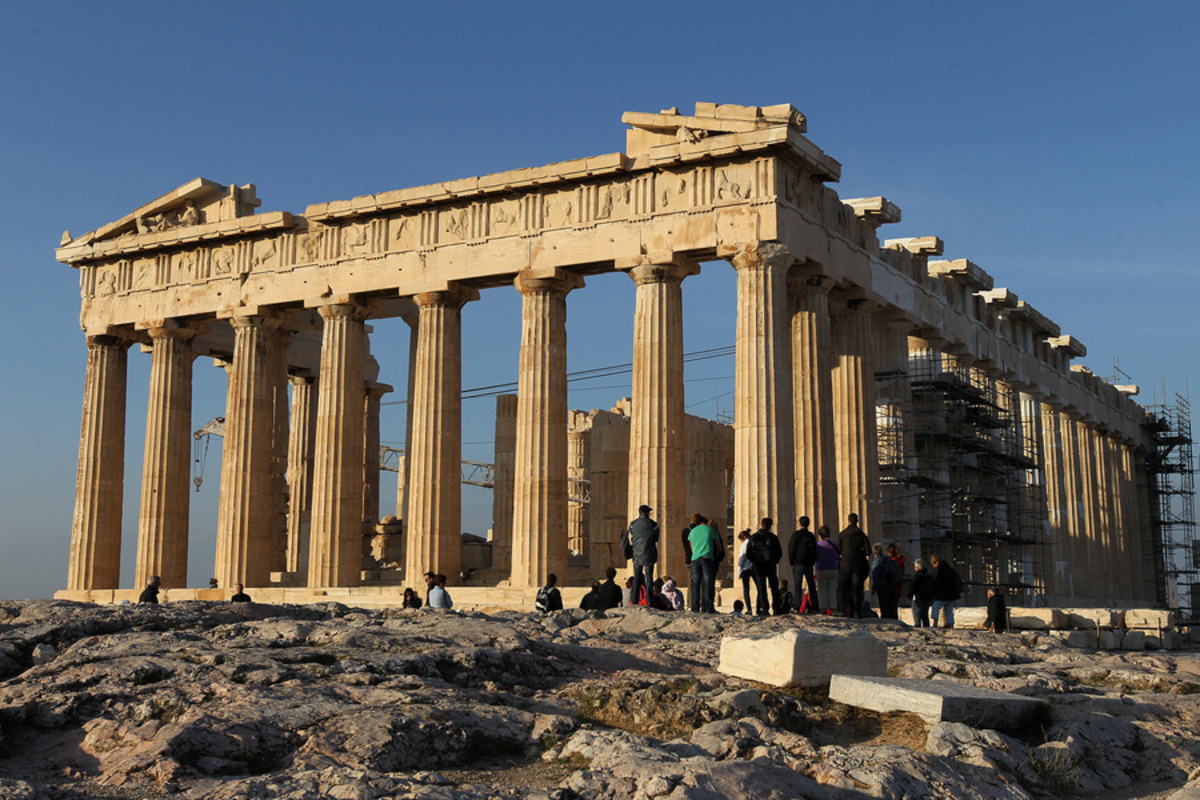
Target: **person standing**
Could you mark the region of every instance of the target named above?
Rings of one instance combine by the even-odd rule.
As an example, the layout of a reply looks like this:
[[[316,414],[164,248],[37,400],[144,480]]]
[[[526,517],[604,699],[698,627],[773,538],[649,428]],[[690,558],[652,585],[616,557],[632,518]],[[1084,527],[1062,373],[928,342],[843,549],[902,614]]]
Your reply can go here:
[[[844,616],[851,618],[862,618],[864,595],[864,586],[868,578],[871,547],[869,539],[858,525],[858,515],[852,512],[848,517],[848,525],[838,534],[837,547],[840,554],[839,569],[839,588],[842,598]]]
[[[930,562],[933,568],[932,607],[932,621],[935,628],[941,615],[943,628],[954,628],[954,609],[956,601],[960,599],[963,582],[958,572],[948,563],[935,554],[930,556]]]
[[[897,587],[899,583],[899,567],[894,560],[886,554],[882,545],[876,544],[874,548],[874,558],[871,564],[870,580],[871,590],[877,597],[880,619],[898,619],[898,604]]]
[[[146,588],[139,594],[138,603],[155,604],[159,604],[158,595],[161,584],[161,580],[159,576],[155,575],[149,578]]]
[[[243,583],[236,583],[235,585],[236,593],[231,598],[230,602],[241,603],[250,603],[252,601],[249,595],[245,593]]]
[[[796,600],[796,610],[804,609],[809,613],[815,613],[819,603],[819,593],[814,574],[814,570],[817,559],[817,538],[809,529],[810,521],[809,516],[801,516],[798,521],[799,525],[790,542],[788,550],[789,563],[792,569],[792,585]],[[806,587],[808,592],[807,604],[801,599]]]
[[[1007,629],[1007,611],[1005,595],[1002,587],[994,586],[988,589],[987,612],[987,617],[984,624],[985,629],[995,633],[1004,633]]]
[[[782,549],[778,538],[773,531],[773,520],[769,518],[762,518],[759,529],[750,537],[747,547],[747,555],[753,566],[753,574],[756,587],[756,615],[769,615],[772,609],[778,615],[780,607],[778,564],[782,557]],[[767,590],[769,585],[771,594],[768,599]]]
[[[914,563],[914,571],[909,592],[911,599],[913,625],[917,627],[930,627],[929,613],[933,595],[933,578],[925,563],[922,559],[917,559]]]
[[[631,604],[648,604],[655,564],[657,560],[657,545],[660,535],[659,524],[649,517],[652,508],[643,504],[638,509],[639,516],[631,522],[625,533],[625,549],[627,557],[633,560],[633,581],[631,589]]]
[[[821,604],[819,610],[825,613],[829,613],[845,604],[838,599],[839,560],[841,556],[831,538],[829,526],[821,525],[817,532],[817,553],[815,570]]]
[[[753,579],[753,566],[747,554],[749,539],[752,533],[748,528],[738,533],[737,539],[739,543],[737,554],[737,561],[735,567],[737,576],[741,582],[743,590],[743,609],[750,608],[750,586]]]
[[[706,517],[698,513],[693,515],[691,528],[688,541],[691,555],[691,587],[690,592],[691,608],[692,612],[715,613],[715,584],[717,563],[723,556],[723,543],[715,530],[709,525]]]

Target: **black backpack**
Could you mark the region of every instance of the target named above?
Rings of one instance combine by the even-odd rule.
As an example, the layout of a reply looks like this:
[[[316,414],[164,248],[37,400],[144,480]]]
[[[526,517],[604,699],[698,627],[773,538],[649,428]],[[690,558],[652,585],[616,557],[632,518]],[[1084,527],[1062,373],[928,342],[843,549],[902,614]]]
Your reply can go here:
[[[756,566],[769,566],[772,560],[772,550],[768,535],[759,533],[755,533],[748,541],[746,557]]]
[[[796,546],[796,564],[803,565],[809,565],[815,563],[817,556],[815,535],[809,531],[795,534],[799,537]]]
[[[536,596],[535,605],[535,609],[540,612],[545,613],[548,611],[550,600],[550,596],[549,587],[543,585],[539,590]]]

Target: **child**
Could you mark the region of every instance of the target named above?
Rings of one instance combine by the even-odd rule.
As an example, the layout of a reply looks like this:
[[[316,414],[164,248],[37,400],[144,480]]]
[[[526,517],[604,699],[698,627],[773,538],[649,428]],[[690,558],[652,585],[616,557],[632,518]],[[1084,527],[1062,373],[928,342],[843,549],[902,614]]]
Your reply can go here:
[[[744,615],[744,604],[742,600],[735,600],[733,605],[733,609],[732,613],[736,615]]]

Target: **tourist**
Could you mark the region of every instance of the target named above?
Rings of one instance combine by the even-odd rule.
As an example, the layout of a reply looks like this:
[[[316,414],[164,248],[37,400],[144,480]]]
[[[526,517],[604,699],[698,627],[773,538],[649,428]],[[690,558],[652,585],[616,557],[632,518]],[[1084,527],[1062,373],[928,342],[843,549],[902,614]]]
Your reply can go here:
[[[631,522],[623,537],[623,547],[627,558],[632,559],[633,565],[633,581],[631,589],[631,604],[647,605],[648,601],[646,595],[649,584],[653,581],[654,566],[657,560],[657,544],[660,535],[659,526],[649,515],[652,510],[648,505],[641,505],[638,510],[639,516]]]
[[[923,560],[917,559],[914,563],[914,573],[909,591],[914,627],[930,627],[929,613],[933,596],[933,577]]]
[[[869,576],[869,558],[872,550],[869,539],[858,525],[858,514],[849,513],[847,526],[838,534],[837,547],[840,554],[839,569],[839,593],[842,599],[844,615],[850,618],[861,618],[864,601],[864,586]]]
[[[581,597],[579,608],[586,611],[595,611],[600,609],[600,599],[599,592],[601,584],[599,580],[593,580],[589,591]]]
[[[691,554],[691,588],[690,595],[692,612],[715,613],[715,586],[717,565],[724,555],[724,546],[720,537],[702,514],[697,513],[692,516],[692,524],[689,536],[689,547]]]
[[[608,567],[605,574],[606,578],[605,582],[599,585],[599,602],[598,609],[605,610],[622,605],[623,595],[621,588],[615,582],[617,571],[614,567]]]
[[[817,554],[815,566],[816,580],[818,587],[819,611],[828,614],[845,604],[838,601],[839,565],[840,555],[835,544],[830,540],[831,532],[828,526],[822,524],[817,531]]]
[[[794,609],[794,598],[787,579],[780,582],[780,595],[779,606],[775,613],[779,614],[786,614],[791,613]]]
[[[743,615],[744,613],[745,606],[742,600],[735,600],[733,605],[733,609],[732,614],[737,615]]]
[[[632,593],[633,577],[628,577],[625,582],[622,591],[622,605],[628,606],[634,604]]]
[[[426,602],[427,608],[448,610],[453,608],[452,600],[446,588],[446,576],[441,574],[426,573],[427,582],[430,586]]]
[[[818,554],[816,537],[809,528],[811,522],[809,516],[801,516],[798,521],[799,529],[794,532],[788,548],[788,557],[792,572],[792,585],[798,597],[804,593],[807,587],[807,602],[796,603],[796,611],[805,610],[814,614],[819,601],[819,593],[815,578],[814,571]]]
[[[161,584],[161,580],[159,576],[155,575],[149,578],[146,588],[140,593],[137,603],[159,604],[158,595]]]
[[[899,566],[886,553],[882,544],[875,544],[873,550],[874,556],[871,563],[870,576],[870,591],[876,596],[879,610],[879,617],[885,619],[898,619],[898,598],[896,591],[899,580]]]
[[[1007,629],[1007,613],[1006,600],[1002,587],[994,586],[988,589],[987,616],[985,623],[985,629],[995,633],[1004,633]]]
[[[217,578],[213,577],[209,581],[209,589],[219,589],[219,584]]]
[[[904,596],[903,584],[905,580],[906,566],[906,558],[895,543],[892,543],[887,546],[886,550],[887,556],[897,563],[899,579],[897,583],[897,606],[899,603],[899,599]]]
[[[744,608],[750,607],[750,587],[753,576],[753,566],[747,554],[748,542],[752,532],[748,529],[744,529],[737,536],[739,543],[737,559],[735,567],[736,573],[742,584]]]
[[[667,577],[663,582],[659,595],[667,601],[670,605],[670,610],[683,610],[685,606],[683,594],[677,587],[675,582],[672,577]]]
[[[670,600],[662,594],[663,587],[665,582],[663,578],[658,578],[654,582],[647,599],[646,605],[651,608],[664,611],[673,611],[674,607]]]
[[[535,601],[535,609],[540,612],[545,613],[562,610],[563,606],[561,594],[557,586],[557,575],[551,572],[547,577],[547,583],[539,589]]]
[[[402,608],[409,609],[419,609],[422,605],[422,601],[418,593],[410,587],[404,589],[402,604]]]
[[[251,597],[245,593],[243,584],[239,582],[235,584],[236,593],[231,597],[230,602],[241,603],[248,603],[252,602]]]
[[[782,557],[782,549],[778,539],[773,530],[773,520],[769,518],[762,518],[759,529],[751,536],[747,545],[747,556],[753,566],[753,573],[756,589],[756,615],[769,615],[772,609],[779,614],[779,600],[778,564]],[[767,593],[768,585],[770,589],[769,599]]]
[[[937,627],[939,616],[942,620],[942,628],[954,628],[954,610],[955,602],[960,599],[963,586],[962,578],[956,570],[948,563],[935,554],[930,556],[930,563],[933,569],[932,605],[931,610],[933,626]]]

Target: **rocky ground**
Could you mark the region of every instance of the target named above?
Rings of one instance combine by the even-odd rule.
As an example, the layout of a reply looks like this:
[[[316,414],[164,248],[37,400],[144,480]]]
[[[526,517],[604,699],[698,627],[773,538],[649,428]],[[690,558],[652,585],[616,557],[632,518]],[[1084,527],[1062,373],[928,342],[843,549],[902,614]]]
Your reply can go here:
[[[26,800],[175,797],[191,800],[450,798],[755,798],[956,798],[1200,798],[1200,779],[1187,784],[1200,762],[1200,654],[1191,651],[1111,654],[1067,648],[1043,635],[907,629],[893,622],[854,623],[822,618],[759,619],[625,610],[602,615],[568,611],[549,616],[512,612],[359,611],[334,604],[303,607],[193,603],[119,607],[38,601],[0,604],[0,798]],[[832,703],[821,691],[781,690],[726,677],[715,671],[721,635],[800,625],[815,629],[862,624],[889,645],[889,671],[896,676],[958,681],[1048,699],[1051,712],[1037,729],[1001,732],[865,712]]]

